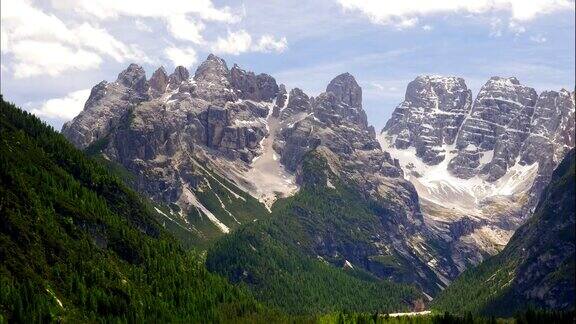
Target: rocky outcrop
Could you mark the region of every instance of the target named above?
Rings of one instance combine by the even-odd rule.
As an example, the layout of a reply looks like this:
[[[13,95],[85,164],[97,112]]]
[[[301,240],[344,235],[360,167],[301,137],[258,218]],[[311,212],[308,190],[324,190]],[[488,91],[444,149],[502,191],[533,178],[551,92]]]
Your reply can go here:
[[[207,190],[214,179],[207,176],[206,165],[222,174],[233,170],[247,168],[251,161],[262,153],[261,141],[269,134],[266,119],[273,105],[270,101],[277,96],[278,88],[274,79],[267,75],[245,72],[236,66],[231,72],[224,61],[211,54],[198,68],[191,80],[187,70],[179,65],[169,77],[161,67],[147,80],[144,70],[133,63],[118,76],[118,81],[111,83],[103,82],[94,87],[82,113],[64,126],[62,133],[78,147],[85,148],[96,143],[106,158],[118,163],[136,176],[135,185],[137,189],[157,201],[167,205],[176,204],[183,213],[173,218],[182,218],[184,227],[192,231],[198,231],[186,216],[191,212],[204,214],[222,231],[237,225],[238,219],[223,207],[217,210],[203,206],[198,194]],[[243,92],[245,83],[238,83],[237,75],[232,72],[242,74],[245,80],[254,80],[255,93]],[[232,223],[219,224],[221,215],[229,218]]]
[[[169,77],[169,84],[172,89],[176,89],[182,82],[188,80],[190,77],[189,72],[185,67],[181,66],[177,66],[174,71]]]
[[[514,165],[519,154],[522,144],[527,137],[530,130],[530,124],[537,97],[536,91],[532,88],[521,85],[516,78],[507,78],[493,77],[482,87],[475,101],[471,114],[466,119],[456,141],[456,148],[465,151],[476,151],[480,152],[492,151],[492,159],[480,168],[479,159],[458,158],[459,154],[449,164],[448,168],[455,175],[462,178],[469,178],[479,173],[488,181],[492,182],[502,177],[507,172],[508,168]]]
[[[164,68],[165,67],[159,67],[153,74],[149,81],[150,88],[152,93],[154,97],[158,97],[159,96],[165,92],[169,83],[169,78]]]
[[[471,108],[472,96],[463,79],[454,77],[426,76],[420,76],[413,81],[407,87],[405,99],[394,111],[392,116],[383,130],[394,137],[394,146],[403,149],[414,147],[416,151],[416,155],[429,165],[437,165],[445,159],[445,146],[454,144],[458,131]]]
[[[230,78],[231,84],[240,99],[259,101],[270,101],[275,98],[279,91],[279,88],[274,79],[270,76],[266,74],[262,74],[256,75],[252,72],[247,72],[241,69],[235,64],[230,73]]]
[[[526,207],[532,208],[536,205],[540,194],[549,181],[553,170],[567,153],[575,144],[575,99],[574,94],[566,90],[558,91],[545,91],[540,94],[534,108],[532,119],[530,126],[530,134],[522,144],[519,156],[519,164],[528,165],[538,163],[538,175],[535,180],[530,192],[530,200]]]
[[[496,253],[504,246],[514,231],[531,213],[554,168],[570,148],[574,147],[574,95],[567,91],[545,91],[538,96],[534,89],[523,85],[515,78],[493,77],[483,86],[472,104],[472,95],[462,79],[453,77],[420,76],[408,85],[405,100],[395,110],[379,138],[383,147],[400,160],[406,176],[418,190],[425,221],[439,241],[449,252],[445,256],[454,261],[460,270],[479,262],[487,255]]]
[[[345,233],[317,233],[315,253],[327,260],[339,255],[379,277],[418,283],[430,294],[446,283],[444,277],[453,278],[458,272],[456,266],[440,259],[442,252],[435,249],[430,241],[423,239],[429,235],[420,211],[418,196],[413,185],[405,179],[398,161],[382,150],[372,127],[368,125],[362,105],[362,94],[361,89],[351,74],[345,73],[332,80],[324,92],[312,99],[297,88],[290,92],[288,104],[279,113],[282,126],[276,137],[275,148],[286,168],[297,174],[297,181],[304,186],[308,185],[333,187],[333,183],[340,182],[346,184],[361,194],[368,204],[372,205],[380,223],[372,228],[365,230],[369,239],[357,242],[356,246],[341,246],[334,242],[337,236]],[[311,152],[324,159],[333,178],[302,173],[302,162]],[[397,258],[417,270],[409,274],[399,272],[381,264],[379,258]],[[435,258],[443,272],[438,274],[426,263]],[[429,252],[421,254],[415,251],[425,249]]]
[[[83,112],[71,121],[64,124],[62,132],[74,145],[80,148],[85,148],[92,143],[98,140],[105,138],[118,124],[123,116],[135,106],[150,99],[150,95],[148,93],[149,85],[143,68],[135,64],[130,64],[127,69],[121,72],[115,82],[110,83],[106,81],[101,82],[92,88],[89,98],[85,104]]]

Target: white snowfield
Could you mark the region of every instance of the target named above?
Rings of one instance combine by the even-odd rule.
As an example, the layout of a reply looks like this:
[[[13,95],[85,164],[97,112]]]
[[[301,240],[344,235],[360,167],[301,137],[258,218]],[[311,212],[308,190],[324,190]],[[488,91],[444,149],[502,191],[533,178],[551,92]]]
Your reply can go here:
[[[448,163],[455,156],[457,151],[454,145],[444,145],[438,149],[445,151],[445,158],[440,164],[432,166],[426,165],[421,159],[416,156],[416,149],[412,147],[405,149],[398,149],[392,146],[393,138],[384,133],[378,137],[383,150],[389,152],[391,156],[399,160],[401,166],[405,172],[405,178],[413,183],[420,198],[436,204],[462,212],[481,217],[491,215],[483,215],[480,206],[485,199],[501,196],[512,196],[516,194],[525,192],[531,187],[538,173],[538,163],[523,166],[518,163],[511,167],[505,175],[496,181],[491,183],[476,176],[469,179],[463,179],[453,176],[448,170]],[[481,164],[485,164],[492,160],[493,151],[482,152]]]
[[[278,119],[269,114],[267,121],[269,135],[261,143],[262,153],[257,159],[253,160],[249,168],[243,176],[245,180],[253,185],[254,189],[251,193],[268,207],[269,209],[277,198],[290,196],[298,190],[298,186],[296,184],[294,175],[286,171],[284,167],[281,163],[278,156],[273,148],[275,137],[281,126]]]
[[[454,145],[445,145],[437,149],[445,151],[445,158],[440,164],[432,166],[426,165],[421,159],[417,157],[415,148],[399,149],[392,146],[394,138],[383,133],[378,138],[383,150],[389,152],[391,156],[399,160],[401,166],[405,173],[405,178],[413,183],[419,196],[425,223],[443,234],[447,230],[446,226],[465,217],[486,222],[486,224],[459,238],[458,241],[467,245],[477,247],[490,254],[494,254],[500,251],[507,243],[515,231],[510,228],[502,228],[499,222],[515,222],[514,217],[508,217],[510,213],[519,208],[518,199],[530,189],[538,173],[538,163],[523,166],[518,163],[511,167],[505,175],[496,181],[491,183],[477,176],[470,179],[461,179],[450,174],[447,168],[449,161],[457,154]],[[480,161],[482,165],[492,161],[493,151],[482,152]],[[461,271],[466,268],[465,264],[460,264]],[[436,269],[432,263],[432,269]]]

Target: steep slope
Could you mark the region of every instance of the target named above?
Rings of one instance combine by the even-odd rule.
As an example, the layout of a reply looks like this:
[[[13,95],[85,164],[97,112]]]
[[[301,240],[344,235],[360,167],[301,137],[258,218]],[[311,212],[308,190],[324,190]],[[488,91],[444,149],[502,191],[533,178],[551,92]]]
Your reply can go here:
[[[185,68],[177,67],[169,77],[161,67],[147,81],[144,70],[133,63],[111,83],[104,81],[94,87],[82,113],[64,126],[62,132],[75,146],[96,153],[128,170],[135,178],[133,186],[165,207],[157,212],[165,218],[166,223],[182,232],[180,236],[191,236],[193,242],[205,243],[243,224],[267,216],[266,206],[257,200],[268,201],[297,190],[292,177],[284,172],[283,168],[273,160],[267,165],[281,181],[274,185],[261,187],[255,180],[259,178],[250,165],[258,157],[272,155],[264,139],[270,135],[267,120],[279,89],[274,79],[265,74],[255,75],[236,66],[229,70],[222,59],[211,55],[199,66],[192,79]]]
[[[416,283],[432,296],[460,271],[453,262],[445,258],[437,236],[430,239],[421,214],[416,191],[411,183],[404,178],[398,161],[382,150],[362,108],[362,89],[348,72],[338,76],[329,83],[325,92],[313,98],[296,88],[288,91],[268,75],[247,72],[235,66],[229,69],[223,60],[211,54],[196,70],[193,78],[187,78],[187,71],[180,67],[169,77],[161,68],[148,81],[141,67],[133,64],[120,74],[116,82],[99,84],[93,90],[83,112],[63,127],[62,133],[76,145],[128,170],[134,177],[133,186],[164,207],[157,209],[168,227],[192,244],[204,244],[243,225],[267,218],[270,207],[276,199],[294,195],[305,180],[302,171],[303,157],[313,151],[320,153],[327,162],[336,180],[345,183],[361,196],[362,204],[375,205],[370,211],[379,225],[365,231],[363,253],[357,254],[350,248],[335,244],[314,255],[328,257],[337,251],[363,269],[380,278]],[[379,261],[383,258],[398,258],[418,271],[410,273],[404,270],[393,271]],[[347,231],[343,226],[331,236],[348,236]]]
[[[281,316],[264,310],[245,292],[232,286],[225,280],[206,271],[201,257],[193,252],[184,250],[157,222],[153,207],[98,164],[73,147],[64,137],[32,116],[7,103],[0,99],[0,322],[76,322],[119,321],[140,322],[145,321],[168,322],[223,322],[255,319],[268,320],[268,316]]]
[[[497,255],[486,260],[477,267],[466,271],[434,301],[434,308],[458,313],[473,312],[496,315],[510,315],[529,306],[546,309],[567,310],[574,309],[576,277],[575,263],[576,255],[575,216],[576,212],[575,203],[576,156],[573,148],[553,173],[551,181],[543,192],[541,199],[532,218],[517,230],[504,250]]]
[[[368,254],[373,258],[373,270],[378,269],[382,276],[386,273],[398,281],[404,279],[409,282],[415,280],[410,266],[399,253],[390,251],[390,255],[380,256],[378,247],[369,243],[374,232],[384,230],[385,225],[374,213],[358,192],[342,183],[329,169],[323,155],[315,150],[305,154],[301,172],[304,176],[301,190],[294,196],[277,202],[270,218],[242,228],[217,242],[209,251],[206,263],[210,270],[228,277],[231,281],[246,283],[261,301],[293,313],[324,313],[338,310],[364,312],[392,312],[412,309],[425,299],[414,287],[394,283],[380,279],[365,270]]]
[[[266,278],[259,269],[269,262],[278,264],[278,273],[291,272],[284,266],[283,255],[288,253],[322,260],[334,266],[352,268],[384,284],[389,281],[413,284],[428,295],[433,295],[445,287],[458,273],[458,267],[444,256],[447,245],[429,232],[420,213],[416,190],[404,177],[397,161],[381,150],[373,129],[368,125],[362,105],[362,90],[350,74],[346,73],[333,78],[323,93],[312,99],[298,88],[290,90],[284,105],[274,112],[279,125],[274,144],[275,152],[288,171],[296,173],[296,182],[302,188],[295,196],[279,200],[274,206],[270,220],[240,231],[209,252],[208,263],[213,270],[228,276],[231,280],[247,282],[257,292],[275,291],[269,286],[281,279],[276,277]],[[248,241],[256,251],[264,250],[265,258],[257,252],[250,254],[242,252],[242,257],[235,256],[236,247],[247,245]],[[267,250],[267,245],[285,247],[281,252]],[[267,237],[268,243],[264,243],[260,237]],[[257,279],[251,279],[255,272]]]
[[[335,178],[319,186],[335,187],[334,181],[345,183],[368,209],[377,225],[365,229],[360,251],[341,243],[325,244],[349,235],[344,226],[330,233],[318,232],[314,249],[305,253],[313,257],[319,255],[327,260],[336,253],[362,269],[381,279],[415,283],[428,295],[434,295],[466,268],[501,250],[517,227],[526,219],[521,216],[537,202],[537,196],[558,160],[573,143],[574,98],[568,91],[542,93],[539,100],[535,91],[513,79],[491,78],[473,103],[471,92],[461,78],[431,76],[418,78],[408,86],[406,99],[397,109],[381,135],[377,137],[362,107],[362,90],[352,75],[345,73],[335,77],[321,94],[313,98],[297,88],[288,90],[269,75],[244,71],[235,64],[230,70],[223,59],[210,54],[190,79],[186,69],[179,67],[170,76],[160,67],[148,81],[142,69],[133,63],[111,83],[103,82],[94,88],[83,112],[63,128],[62,133],[76,145],[128,170],[134,177],[133,186],[162,206],[157,213],[165,219],[165,225],[191,244],[207,246],[216,238],[248,224],[268,218],[271,206],[276,200],[293,196],[307,180],[302,170],[305,156],[312,152],[321,155]],[[385,261],[391,258],[415,271],[408,273],[402,269],[391,269]],[[350,220],[349,228],[359,225]]]
[[[470,264],[477,264],[486,256],[501,250],[515,230],[533,210],[545,184],[549,181],[552,171],[569,149],[574,146],[574,94],[567,91],[545,91],[538,96],[535,90],[520,84],[516,78],[492,77],[482,88],[473,103],[471,93],[461,78],[422,75],[408,85],[404,102],[397,107],[379,137],[383,149],[399,160],[407,179],[414,184],[419,196],[425,223],[436,235],[450,246],[450,257],[462,271]]]

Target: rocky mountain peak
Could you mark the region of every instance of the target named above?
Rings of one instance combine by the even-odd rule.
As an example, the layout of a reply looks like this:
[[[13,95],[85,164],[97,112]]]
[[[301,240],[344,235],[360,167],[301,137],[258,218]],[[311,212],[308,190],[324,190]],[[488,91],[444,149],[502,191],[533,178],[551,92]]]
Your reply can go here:
[[[471,108],[472,102],[472,93],[467,87],[464,80],[456,77],[432,76],[423,75],[418,77],[408,84],[404,100],[394,111],[392,116],[388,121],[383,131],[389,136],[393,147],[401,149],[415,148],[417,157],[421,158],[423,162],[429,165],[437,165],[445,159],[446,154],[444,146],[453,144],[461,125]]]
[[[510,78],[492,77],[481,89],[476,98],[470,115],[465,121],[456,141],[456,146],[459,152],[449,165],[450,172],[460,178],[469,178],[480,175],[488,181],[493,182],[505,175],[508,169],[514,165],[519,154],[522,144],[528,136],[531,128],[531,120],[538,95],[534,89],[520,84],[516,78]],[[478,148],[471,151],[465,148]]]
[[[177,87],[181,82],[189,79],[190,77],[189,71],[184,67],[182,66],[177,66],[172,74],[170,74],[169,79],[170,86],[173,88]]]
[[[134,63],[132,63],[123,71],[119,74],[117,78],[117,82],[129,88],[131,88],[137,91],[142,92],[147,91],[148,85],[146,78],[146,73],[142,67]]]
[[[514,229],[518,227],[536,204],[544,186],[549,181],[551,172],[570,147],[574,147],[574,97],[567,91],[544,91],[539,97],[533,88],[523,85],[516,78],[492,77],[484,84],[473,102],[471,92],[460,77],[419,76],[407,86],[405,99],[395,110],[379,138],[382,147],[394,157],[399,158],[408,178],[416,187],[423,206],[425,216],[437,223],[440,229],[445,226],[452,236],[451,246],[469,246],[461,250],[470,255],[455,255],[455,259],[467,259],[476,262],[482,259],[481,253],[495,253],[494,246],[504,246]],[[491,237],[484,243],[470,245],[459,237],[477,240],[481,237]]]
[[[408,84],[404,100],[410,102],[412,107],[422,108],[429,112],[436,110],[444,111],[459,112],[464,112],[470,110],[471,100],[471,92],[467,87],[464,80],[461,78],[450,76],[426,75],[421,75]],[[450,138],[447,142],[452,142],[454,138]]]
[[[234,64],[233,68],[230,71],[230,80],[231,84],[239,98],[247,100],[261,101],[270,101],[275,98],[279,90],[279,88],[274,78],[267,74],[260,74],[256,75],[252,72],[248,72],[240,68],[238,65]]]
[[[230,72],[225,61],[221,58],[218,57],[213,54],[210,54],[205,61],[200,64],[197,69],[194,76],[194,80],[198,82],[212,82],[218,84],[228,84],[228,80]]]
[[[362,90],[358,84],[353,76],[349,73],[344,73],[337,76],[332,80],[331,80],[326,89],[326,92],[330,92],[334,94],[337,100],[341,102],[346,104],[351,107],[362,107]]]
[[[482,105],[481,100],[500,99],[518,103],[522,106],[534,106],[535,103],[538,96],[534,88],[522,85],[517,78],[513,77],[506,78],[502,77],[491,77],[482,87],[476,99],[475,107]]]
[[[161,66],[155,71],[149,81],[148,81],[150,85],[150,88],[154,95],[156,96],[165,92],[169,82],[169,79],[167,74],[163,66]]]

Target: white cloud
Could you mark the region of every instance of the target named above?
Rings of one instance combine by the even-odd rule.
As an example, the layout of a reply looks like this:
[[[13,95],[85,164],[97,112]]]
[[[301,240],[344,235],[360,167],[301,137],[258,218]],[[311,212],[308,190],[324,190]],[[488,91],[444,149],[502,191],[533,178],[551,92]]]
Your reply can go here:
[[[526,31],[526,28],[518,23],[514,21],[511,21],[508,26],[509,30],[513,32],[514,34],[518,36]]]
[[[397,27],[401,29],[409,28],[413,27],[417,25],[419,20],[417,17],[412,17],[414,18],[405,18],[401,19],[401,21],[396,24]]]
[[[120,63],[130,59],[149,61],[147,57],[134,46],[127,46],[108,33],[105,29],[99,28],[87,23],[69,26],[53,14],[48,14],[34,7],[26,1],[13,1],[9,0],[1,2],[2,46],[2,53],[9,54],[15,66],[11,69],[17,78],[23,78],[42,74],[46,74],[54,76],[72,69],[85,70],[98,67],[102,61],[101,55],[110,57]]]
[[[64,10],[73,10],[85,16],[94,17],[102,20],[117,19],[120,17],[129,17],[161,19],[166,23],[168,31],[176,38],[193,42],[199,44],[203,41],[201,33],[204,28],[202,21],[210,21],[226,23],[236,23],[241,19],[241,15],[235,15],[229,7],[225,6],[219,8],[215,7],[211,0],[189,0],[185,1],[179,0],[146,1],[136,0],[101,0],[97,1],[89,0],[52,0],[53,5],[58,8]]]
[[[136,28],[137,29],[144,32],[148,32],[148,33],[153,31],[151,27],[144,22],[144,21],[140,19],[137,19],[133,21]]]
[[[225,38],[219,37],[216,41],[212,48],[214,52],[222,54],[228,54],[237,55],[249,51],[250,47],[252,43],[252,39],[251,35],[244,30],[240,30],[235,32],[228,32],[228,36]]]
[[[378,90],[381,91],[385,90],[385,87],[381,84],[377,82],[372,82],[371,85]]]
[[[259,40],[254,49],[255,51],[262,52],[282,52],[286,49],[288,44],[285,36],[279,39],[275,39],[272,35],[263,35]]]
[[[37,115],[37,116],[54,119],[69,120],[78,115],[83,109],[84,105],[90,94],[90,89],[84,89],[76,91],[70,93],[64,97],[60,98],[55,98],[47,100],[41,104],[39,108],[32,109],[31,112]]]
[[[121,16],[134,17],[163,18],[167,18],[179,15],[193,15],[203,20],[233,23],[238,21],[239,17],[233,14],[230,8],[226,6],[217,9],[213,4],[211,0],[189,0],[185,1],[179,0],[146,1],[136,0],[101,0],[97,1],[89,0],[52,0],[53,6],[60,9],[73,10],[84,15],[96,17],[100,19],[115,19]]]
[[[480,14],[497,11],[503,11],[508,12],[512,20],[519,21],[525,21],[533,19],[537,16],[560,10],[574,9],[574,2],[569,0],[466,0],[452,0],[432,1],[428,0],[394,1],[354,0],[337,0],[340,5],[346,10],[353,11],[357,11],[367,16],[373,23],[385,25],[398,25],[406,24],[406,20],[429,15],[453,13],[460,12],[470,14]]]
[[[10,52],[16,59],[16,63],[12,68],[15,78],[24,78],[39,75],[45,75],[56,76],[66,71],[73,70],[88,70],[99,66],[102,61],[101,57],[89,51],[67,47],[55,42],[26,40],[13,43],[10,47]]]
[[[431,31],[433,28],[433,26],[426,24],[427,25],[423,25],[422,28],[424,31]]]
[[[493,37],[501,37],[502,35],[502,20],[499,18],[493,17],[490,21],[490,36]]]
[[[170,47],[165,50],[165,53],[175,66],[181,65],[187,67],[191,66],[197,62],[197,56],[195,50],[192,48],[182,48]]]
[[[226,38],[219,37],[212,46],[213,51],[220,54],[225,54],[238,55],[247,52],[283,52],[287,47],[287,41],[285,37],[277,39],[270,35],[264,35],[255,43],[254,43],[251,35],[244,30],[239,30],[234,32],[229,31]]]
[[[168,24],[168,29],[173,36],[178,39],[190,41],[199,44],[203,43],[203,38],[200,32],[204,29],[204,25],[200,22],[196,22],[191,20],[187,18],[183,15],[174,15],[167,18]]]
[[[108,33],[106,30],[94,27],[86,23],[85,23],[73,29],[75,35],[76,43],[86,48],[90,48],[100,53],[111,57],[118,62],[123,62],[129,59],[137,59],[141,61],[149,61],[145,54],[140,51],[134,46],[127,46]]]
[[[547,39],[545,36],[541,34],[537,34],[537,35],[530,36],[530,40],[537,43],[542,44],[540,43],[544,43],[548,40]]]

